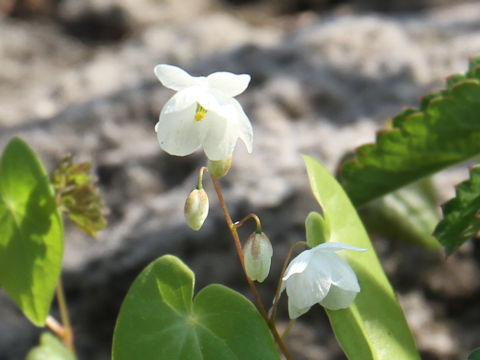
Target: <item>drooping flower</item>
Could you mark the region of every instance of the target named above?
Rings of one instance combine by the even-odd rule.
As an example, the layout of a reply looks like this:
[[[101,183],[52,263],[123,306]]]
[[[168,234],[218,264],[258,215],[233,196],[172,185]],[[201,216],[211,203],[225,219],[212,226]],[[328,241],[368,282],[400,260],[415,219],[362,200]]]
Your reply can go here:
[[[308,311],[312,305],[318,303],[331,310],[336,310],[349,307],[355,298],[360,289],[356,274],[350,266],[345,260],[334,252],[341,250],[363,251],[367,250],[345,244],[332,242],[326,242],[304,251],[292,260],[286,270],[282,280],[282,292],[285,288],[288,296],[288,305],[289,317],[293,319],[297,318]]]
[[[244,142],[248,151],[252,151],[253,132],[251,124],[238,101],[234,98],[246,89],[250,80],[250,76],[246,74],[239,75],[228,72],[217,72],[205,77],[194,77],[176,66],[162,64],[156,66],[154,70],[156,76],[164,86],[178,92],[164,105],[159,120],[155,127],[159,143],[163,150],[173,155],[184,156],[192,153],[202,146],[208,159],[216,161],[225,159],[232,154],[238,138]]]

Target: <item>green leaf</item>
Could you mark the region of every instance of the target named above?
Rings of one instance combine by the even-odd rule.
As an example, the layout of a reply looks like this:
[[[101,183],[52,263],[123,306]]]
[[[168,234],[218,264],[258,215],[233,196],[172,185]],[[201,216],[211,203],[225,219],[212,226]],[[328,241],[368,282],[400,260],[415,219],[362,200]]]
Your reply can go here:
[[[371,202],[359,209],[359,213],[369,233],[372,233],[401,241],[407,241],[434,250],[442,249],[441,245],[432,234],[435,227],[440,220],[440,213],[436,198],[432,193],[433,186],[430,179],[428,178],[397,190]]]
[[[427,95],[422,100],[420,109],[407,109],[392,119],[390,129],[379,131],[376,137],[376,143],[364,145],[357,149],[355,158],[344,163],[340,169],[341,182],[355,205],[361,205],[405,185],[452,165],[466,160],[480,153],[480,73],[478,69],[480,57],[471,60],[469,72],[465,75],[457,75],[450,77],[445,90]]]
[[[31,350],[27,355],[26,360],[76,360],[76,358],[64,345],[57,337],[50,333],[44,332],[41,336],[40,340],[40,344]]]
[[[334,178],[320,163],[308,156],[304,156],[308,175],[314,196],[322,208],[325,217],[330,227],[330,237],[332,241],[340,242],[367,249],[367,251],[362,253],[344,251],[343,255],[358,275],[361,291],[349,308],[335,311],[327,310],[331,325],[342,348],[349,359],[362,360],[404,360],[411,360],[420,359],[415,343],[395,294],[381,266],[366,232],[353,206],[341,187]]]
[[[445,203],[443,207],[443,219],[434,230],[434,234],[444,247],[447,254],[451,254],[466,241],[476,236],[480,229],[480,166],[471,167],[470,175],[470,179],[459,184],[456,189],[456,197]]]
[[[22,140],[15,138],[7,145],[0,162],[0,284],[13,299],[23,312],[35,325],[40,326],[44,325],[51,303],[57,281],[60,274],[63,251],[63,224],[55,202],[54,193],[47,174],[41,162],[32,150]]]
[[[480,360],[480,346],[478,349],[477,347],[474,351],[473,350],[470,354],[467,359],[468,360]]]
[[[308,215],[305,221],[307,243],[310,248],[314,247],[329,240],[330,236],[330,232],[329,225],[324,217],[317,212],[311,211]]]
[[[188,359],[219,359],[223,360],[236,359],[280,359],[267,326],[254,306],[245,297],[230,289],[220,285],[209,285],[199,292],[193,302],[194,275],[190,269],[176,257],[166,254],[150,264],[136,279],[123,302],[117,321],[113,342],[113,360]]]

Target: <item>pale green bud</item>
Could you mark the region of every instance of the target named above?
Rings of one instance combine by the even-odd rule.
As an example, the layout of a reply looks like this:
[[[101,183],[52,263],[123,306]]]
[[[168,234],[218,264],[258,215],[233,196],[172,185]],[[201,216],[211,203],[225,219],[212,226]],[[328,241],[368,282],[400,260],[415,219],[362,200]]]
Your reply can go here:
[[[243,248],[246,272],[250,279],[255,280],[259,282],[263,282],[267,276],[268,276],[271,264],[271,258],[273,254],[273,248],[267,236],[262,232],[254,232],[249,237]]]
[[[191,192],[187,198],[185,203],[184,212],[187,223],[193,230],[198,231],[202,226],[208,214],[209,208],[209,203],[207,194],[203,188],[199,189],[195,189]]]
[[[232,162],[232,155],[231,155],[226,158],[222,160],[218,160],[216,161],[208,159],[207,165],[208,167],[208,171],[214,176],[218,178],[225,176],[229,170],[231,166]]]

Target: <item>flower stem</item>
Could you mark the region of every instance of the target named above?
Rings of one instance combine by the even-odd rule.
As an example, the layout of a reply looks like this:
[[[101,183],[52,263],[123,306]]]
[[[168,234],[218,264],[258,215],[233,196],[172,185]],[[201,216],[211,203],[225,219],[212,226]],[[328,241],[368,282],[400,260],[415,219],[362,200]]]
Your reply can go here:
[[[197,189],[199,190],[203,189],[203,173],[204,171],[208,171],[208,168],[206,167],[201,167],[199,171],[198,178]]]
[[[291,319],[289,322],[289,323],[284,331],[281,336],[282,339],[284,340],[289,334],[292,328],[296,321],[296,319]]]
[[[256,232],[261,234],[262,230],[261,224],[260,220],[256,214],[251,213],[251,214],[248,215],[241,220],[236,222],[233,224],[236,229],[237,229],[243,225],[246,221],[250,219],[254,219],[256,223]]]
[[[63,339],[64,338],[65,330],[63,326],[52,316],[48,314],[46,321],[46,325],[55,335],[61,339]]]
[[[280,296],[282,281],[286,268],[290,259],[292,255],[293,250],[298,246],[302,245],[307,246],[307,243],[303,241],[299,241],[299,242],[294,243],[290,248],[284,261],[280,275],[274,299],[274,303],[272,309],[271,315],[270,317],[270,321],[273,322],[275,321],[278,305]]]
[[[73,329],[72,329],[69,316],[61,278],[59,278],[56,289],[56,293],[57,301],[60,313],[61,321],[63,325],[63,332],[61,337],[66,347],[75,355],[75,351],[73,339]]]
[[[287,360],[293,360],[281,337],[277,330],[273,321],[271,321],[267,313],[254,283],[248,276],[246,272],[243,253],[241,245],[236,227],[233,223],[222,194],[216,178],[214,175],[210,174],[216,192],[223,212],[229,229],[232,235],[240,262],[244,273],[250,288],[257,303],[260,313],[266,322],[279,346]]]

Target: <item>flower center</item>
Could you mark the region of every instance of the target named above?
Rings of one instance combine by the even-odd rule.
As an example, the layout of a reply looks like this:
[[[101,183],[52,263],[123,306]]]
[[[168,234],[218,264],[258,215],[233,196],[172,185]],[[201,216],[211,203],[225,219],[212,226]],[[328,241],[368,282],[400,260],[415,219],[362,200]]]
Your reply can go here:
[[[205,116],[208,110],[203,107],[198,103],[197,102],[197,106],[195,116],[195,121],[201,121]]]

